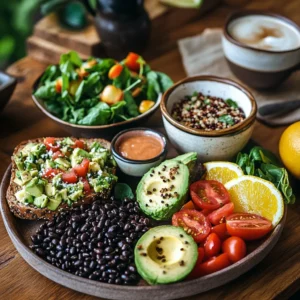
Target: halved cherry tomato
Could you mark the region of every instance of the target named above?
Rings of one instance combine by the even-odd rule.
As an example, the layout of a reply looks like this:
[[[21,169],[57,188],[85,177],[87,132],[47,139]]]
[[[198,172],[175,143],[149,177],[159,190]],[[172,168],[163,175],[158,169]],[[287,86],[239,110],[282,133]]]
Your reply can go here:
[[[260,239],[272,230],[272,223],[267,219],[255,214],[245,213],[236,213],[226,218],[226,224],[228,233],[233,236],[237,236],[245,240],[251,240]]]
[[[76,165],[74,168],[75,173],[80,177],[84,177],[86,176],[88,172],[89,166],[90,161],[86,158],[84,158],[81,163],[80,165]]]
[[[56,93],[61,93],[62,89],[62,78],[58,78],[55,83],[55,89]]]
[[[52,154],[52,159],[54,160],[60,157],[63,157],[64,156],[61,151],[57,150],[59,151],[54,152],[53,156]]]
[[[129,53],[125,60],[125,64],[130,70],[135,71],[139,71],[140,67],[140,64],[136,61],[138,60],[140,56],[138,54],[131,52],[129,52]]]
[[[215,225],[218,225],[219,223],[223,223],[225,222],[225,218],[232,214],[234,210],[234,205],[231,201],[230,203],[226,204],[218,209],[212,212],[208,215],[208,218],[211,223]]]
[[[62,180],[67,183],[76,183],[78,180],[77,176],[74,170],[72,168],[71,170],[67,172],[62,174]]]
[[[233,236],[225,240],[222,245],[222,250],[223,252],[228,254],[229,260],[233,263],[234,263],[240,260],[245,257],[246,253],[246,244],[243,239]]]
[[[85,145],[83,141],[81,140],[75,140],[73,147],[74,148],[79,148],[84,149],[85,147]]]
[[[189,201],[183,205],[181,209],[183,210],[184,209],[195,209],[195,207],[192,201],[191,200]]]
[[[199,277],[202,276],[210,274],[216,272],[229,266],[230,265],[230,261],[227,253],[224,253],[220,255],[215,257],[210,258],[209,260],[199,265],[198,271]]]
[[[208,216],[211,212],[212,214],[213,210],[205,209],[201,210],[200,210],[202,214],[205,214],[203,215]],[[198,209],[199,211],[199,208]]]
[[[228,238],[229,236],[228,231],[227,233],[226,223],[222,223],[217,225],[211,228],[211,232],[216,233],[222,241],[223,240],[224,240]]]
[[[193,237],[196,242],[203,242],[210,232],[211,225],[210,224],[208,220],[203,214],[198,211],[189,209],[185,209],[178,212],[173,215],[172,220],[172,225],[181,227],[189,234]]]
[[[221,246],[221,241],[217,234],[215,233],[210,233],[207,238],[204,245],[205,255],[207,258],[215,256],[220,252]]]
[[[113,85],[107,85],[104,89],[100,95],[100,99],[101,101],[106,103],[109,105],[113,105],[121,101],[122,101],[124,95],[122,90],[119,88]]]
[[[190,193],[193,201],[196,206],[202,209],[208,209],[213,210],[217,209],[226,204],[230,202],[230,197],[228,192],[222,183],[214,180],[201,180],[193,183],[190,187]]]
[[[46,148],[49,152],[51,149],[54,153],[55,152],[60,149],[60,148],[59,144],[58,146],[54,137],[48,137],[44,139],[44,143],[46,147]]]
[[[118,77],[122,72],[123,68],[123,66],[119,64],[116,64],[110,68],[108,75],[109,79],[114,79]]]
[[[54,176],[63,172],[61,169],[56,169],[50,168],[46,170],[45,171],[42,177],[49,179],[53,178]]]
[[[199,247],[198,250],[198,256],[197,261],[194,268],[190,274],[188,275],[188,279],[194,279],[199,277],[200,275],[198,273],[199,266],[200,266],[204,258],[205,254],[204,249],[203,247]]]
[[[86,178],[82,178],[81,181],[83,182],[83,186],[84,192],[87,196],[89,194],[93,191],[92,190],[88,181]]]

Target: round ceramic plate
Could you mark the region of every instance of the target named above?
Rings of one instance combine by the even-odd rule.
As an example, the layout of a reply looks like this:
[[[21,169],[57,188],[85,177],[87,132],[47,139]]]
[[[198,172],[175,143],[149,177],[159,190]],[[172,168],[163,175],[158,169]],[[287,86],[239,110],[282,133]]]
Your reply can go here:
[[[286,217],[286,209],[282,220],[267,238],[257,243],[253,244],[248,249],[250,253],[245,258],[234,264],[218,272],[196,279],[167,285],[153,286],[149,286],[142,280],[138,286],[127,286],[115,285],[94,281],[76,276],[55,267],[43,260],[32,252],[29,246],[31,244],[30,237],[43,221],[29,221],[16,218],[10,211],[6,199],[6,193],[9,183],[11,167],[10,165],[3,178],[1,186],[1,213],[8,233],[15,247],[27,263],[40,273],[55,282],[71,289],[87,294],[104,298],[127,300],[137,299],[141,300],[146,299],[176,299],[193,295],[221,286],[245,273],[260,262],[271,250],[279,239],[283,229]]]

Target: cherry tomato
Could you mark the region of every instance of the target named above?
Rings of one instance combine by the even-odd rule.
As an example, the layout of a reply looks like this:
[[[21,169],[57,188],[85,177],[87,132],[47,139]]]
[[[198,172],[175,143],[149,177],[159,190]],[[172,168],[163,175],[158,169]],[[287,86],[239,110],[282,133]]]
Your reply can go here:
[[[85,147],[85,145],[83,141],[81,140],[75,140],[73,147],[74,148],[79,148],[84,149]]]
[[[89,166],[90,161],[86,158],[84,158],[81,163],[80,165],[76,165],[74,168],[75,173],[80,177],[84,177],[86,176],[88,172]]]
[[[49,179],[53,178],[54,176],[63,172],[61,169],[56,169],[50,168],[46,170],[45,171],[42,177]]]
[[[58,146],[54,137],[48,137],[44,139],[44,143],[46,147],[46,148],[49,152],[51,149],[54,153],[55,152],[60,149],[60,148],[59,144]]]
[[[86,178],[82,178],[81,181],[83,182],[83,186],[84,192],[87,196],[88,195],[92,192],[92,190],[88,181]]]
[[[72,168],[71,170],[67,172],[62,174],[62,180],[67,183],[77,183],[77,181],[78,179],[76,174],[74,170]]]
[[[251,240],[260,239],[272,230],[272,223],[267,219],[262,217],[255,214],[243,213],[236,213],[226,218],[226,224],[228,233],[233,236],[237,236],[245,240]]]
[[[199,277],[200,275],[198,273],[199,266],[200,266],[204,258],[205,254],[204,249],[203,247],[199,247],[198,250],[198,256],[197,261],[194,268],[191,272],[188,277],[188,279],[194,279]]]
[[[210,233],[208,236],[204,245],[205,255],[207,257],[211,257],[215,256],[220,252],[221,246],[221,241],[220,239],[216,233]]]
[[[192,201],[191,200],[189,201],[183,205],[181,209],[195,209],[195,207]]]
[[[196,206],[202,209],[208,209],[213,210],[217,209],[226,204],[230,202],[230,197],[228,192],[222,183],[214,180],[201,180],[194,183],[190,186],[190,193],[193,201]]]
[[[210,258],[208,261],[204,262],[199,266],[198,271],[199,276],[202,276],[210,274],[216,272],[225,268],[229,266],[230,265],[230,261],[227,253],[224,253],[220,255],[215,257]]]
[[[109,71],[108,75],[109,79],[114,79],[118,77],[122,73],[123,67],[123,66],[119,64],[115,64],[117,65],[112,66]]]
[[[57,150],[59,151],[54,152],[53,156],[52,154],[52,159],[54,160],[60,157],[63,157],[64,156],[61,151]]]
[[[108,105],[112,105],[117,103],[121,101],[123,98],[123,91],[117,87],[112,85],[107,85],[104,89],[100,95],[100,100],[103,102],[107,103]]]
[[[155,102],[151,100],[145,100],[141,101],[141,102],[139,106],[139,111],[141,114],[144,113],[152,108],[155,104]]]
[[[55,83],[55,89],[56,93],[61,93],[62,91],[62,78],[58,78]]]
[[[202,211],[200,212],[206,216],[208,216],[211,212],[212,214],[213,210],[206,209],[202,209],[204,210],[200,210]]]
[[[222,241],[223,240],[224,240],[228,238],[229,236],[228,231],[227,233],[226,223],[222,223],[217,225],[211,228],[211,232],[216,233]]]
[[[130,70],[135,71],[139,71],[140,67],[140,64],[136,61],[138,60],[140,56],[138,54],[131,52],[129,52],[129,53],[125,60],[125,64]]]
[[[222,245],[222,250],[223,252],[228,254],[229,260],[233,263],[234,263],[240,260],[245,257],[246,253],[246,243],[241,238],[232,236],[225,240]]]
[[[208,220],[203,214],[198,211],[189,209],[185,209],[178,212],[173,215],[172,220],[172,225],[181,227],[189,234],[193,237],[196,242],[203,242],[210,232],[211,225],[210,224]]]
[[[212,212],[208,215],[208,218],[211,223],[215,225],[218,225],[219,223],[223,223],[225,222],[225,218],[232,214],[234,210],[234,205],[231,201],[230,203],[226,204],[218,209]]]

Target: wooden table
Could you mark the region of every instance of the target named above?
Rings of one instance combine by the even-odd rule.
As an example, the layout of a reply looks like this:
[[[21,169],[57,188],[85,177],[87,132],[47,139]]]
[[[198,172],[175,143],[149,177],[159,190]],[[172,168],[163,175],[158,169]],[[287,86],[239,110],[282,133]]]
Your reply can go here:
[[[289,207],[287,221],[282,236],[277,245],[272,251],[259,265],[236,280],[224,286],[190,298],[188,299],[285,299],[294,294],[300,287],[300,204]],[[14,148],[20,141],[41,136],[62,136],[66,135],[59,126],[43,115],[34,105],[30,97],[32,83],[42,72],[47,65],[38,62],[29,57],[25,57],[8,68],[9,73],[19,78],[19,84],[9,104],[0,116],[0,178],[10,162],[10,156]],[[157,19],[153,25],[153,34],[149,49],[145,55],[153,69],[165,72],[176,81],[186,76],[181,62],[181,58],[176,43],[177,39],[197,34],[207,27],[220,27],[224,22],[226,15],[237,8],[224,5],[221,5],[218,9],[200,18],[196,11],[171,10],[162,17]],[[2,220],[0,220],[0,299],[94,299],[92,297],[78,293],[52,282],[35,271],[24,261],[15,249],[6,232]],[[298,0],[275,1],[268,0],[258,0],[249,2],[244,7],[255,9],[268,10],[285,15],[300,24],[300,4]],[[254,141],[277,153],[279,137],[285,128],[270,128],[257,122],[253,137]],[[162,126],[160,116],[156,115],[148,125],[155,127]]]

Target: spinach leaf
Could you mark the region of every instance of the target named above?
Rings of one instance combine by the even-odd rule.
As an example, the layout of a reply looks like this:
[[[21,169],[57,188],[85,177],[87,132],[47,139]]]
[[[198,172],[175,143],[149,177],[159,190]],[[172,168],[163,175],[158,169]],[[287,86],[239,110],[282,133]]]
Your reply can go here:
[[[113,120],[120,115],[123,115],[124,111],[124,106],[126,106],[126,102],[125,101],[121,101],[111,106],[111,114],[112,112],[111,119]]]
[[[114,188],[114,195],[117,200],[124,200],[126,198],[134,199],[134,195],[130,186],[124,183],[117,183]]]
[[[229,115],[223,115],[218,118],[219,121],[229,125],[234,125],[234,121],[232,117]]]
[[[35,96],[44,100],[51,99],[55,98],[57,95],[55,89],[54,84],[50,83],[46,84],[41,86],[36,90],[34,94]]]
[[[245,174],[249,175],[253,175],[262,178],[271,182],[281,191],[284,197],[286,203],[291,204],[295,203],[295,196],[293,193],[292,187],[290,185],[287,170],[282,167],[279,161],[275,155],[271,152],[261,147],[256,146],[251,149],[250,154],[244,153],[240,153],[237,155],[236,162],[243,170]]]
[[[78,121],[78,124],[85,125],[101,125],[108,124],[108,122],[111,116],[111,110],[109,106],[105,103],[100,101],[97,105],[89,109],[88,114],[82,119]]]
[[[47,110],[56,116],[62,118],[63,114],[63,106],[61,106],[59,102],[55,101],[50,101],[52,102],[45,101],[45,106]]]
[[[69,63],[74,65],[78,67],[80,67],[82,65],[82,61],[77,52],[73,51],[71,51],[69,52],[61,55],[59,64],[61,65],[66,63],[69,62]]]
[[[125,110],[128,114],[129,116],[134,117],[139,115],[138,107],[135,101],[130,92],[125,92],[124,95],[124,100],[126,103]]]
[[[148,83],[147,91],[147,99],[156,101],[157,98],[159,93],[161,92],[160,86],[158,80],[158,76],[155,71],[151,71],[146,75],[147,79],[147,85]]]
[[[129,69],[127,67],[123,67],[123,69],[121,73],[118,77],[113,80],[113,85],[121,89],[126,89],[130,84],[131,75]]]
[[[230,99],[226,99],[225,102],[227,104],[231,107],[235,108],[239,108],[238,107],[237,103],[233,100],[229,98]]]
[[[51,65],[47,67],[41,78],[39,83],[42,84],[49,82],[56,79],[60,74],[58,67],[55,65]]]
[[[169,76],[163,73],[159,72],[154,72],[158,75],[157,76],[159,82],[160,88],[160,92],[162,93],[166,91],[168,89],[173,85],[173,82]],[[157,99],[153,99],[151,100],[155,100]]]

